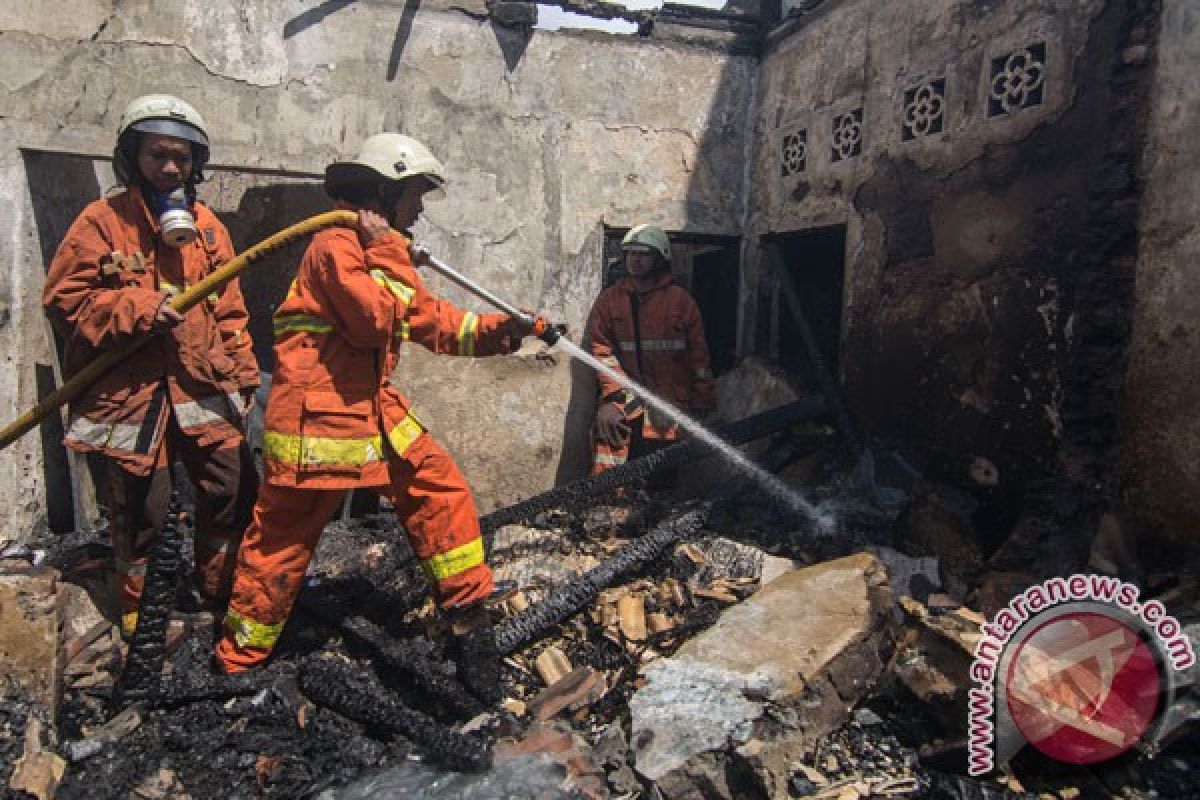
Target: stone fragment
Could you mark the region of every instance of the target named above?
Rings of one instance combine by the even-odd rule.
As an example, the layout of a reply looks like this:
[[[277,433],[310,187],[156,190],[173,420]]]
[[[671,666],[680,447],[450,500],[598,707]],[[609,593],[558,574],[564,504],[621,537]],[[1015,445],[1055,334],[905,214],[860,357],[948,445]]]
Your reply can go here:
[[[58,591],[58,572],[44,567],[13,566],[8,573],[0,573],[0,671],[23,686],[35,702],[45,707],[53,718],[56,714],[61,690],[60,681],[61,668],[59,638],[63,597]]]
[[[789,767],[815,738],[837,727],[880,674],[892,634],[891,595],[883,565],[873,556],[863,553],[787,573],[741,603],[726,610],[712,627],[684,644],[672,657],[661,659],[643,670],[645,682],[630,700],[636,771],[663,787],[669,797],[702,790],[696,781],[708,780],[735,756],[728,748],[730,740],[741,744],[757,736],[763,747],[751,757],[736,756],[759,777],[768,796],[786,796]],[[767,702],[773,708],[794,708],[800,726],[782,731],[765,721]]]

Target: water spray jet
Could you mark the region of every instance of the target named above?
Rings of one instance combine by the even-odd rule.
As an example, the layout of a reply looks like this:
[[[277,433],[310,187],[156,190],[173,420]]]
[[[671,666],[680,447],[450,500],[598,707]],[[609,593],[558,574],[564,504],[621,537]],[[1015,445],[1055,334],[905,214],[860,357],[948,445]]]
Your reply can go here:
[[[557,328],[546,323],[544,318],[518,308],[462,274],[424,249],[414,248],[414,256],[418,263],[427,265],[462,288],[502,311],[523,321],[530,332],[547,343],[609,378],[635,394],[651,407],[670,418],[696,440],[724,458],[763,487],[771,497],[786,509],[804,516],[819,534],[830,534],[836,530],[836,520],[832,513],[818,509],[790,487],[757,465],[698,421],[636,381],[604,364],[563,335]]]

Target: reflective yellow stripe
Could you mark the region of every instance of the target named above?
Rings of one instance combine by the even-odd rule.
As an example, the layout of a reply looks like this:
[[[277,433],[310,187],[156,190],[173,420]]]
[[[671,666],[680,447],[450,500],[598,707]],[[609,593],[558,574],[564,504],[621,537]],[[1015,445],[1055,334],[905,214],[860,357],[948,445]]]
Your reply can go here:
[[[269,649],[274,647],[284,627],[284,622],[269,624],[257,622],[229,608],[224,621],[225,628],[233,634],[235,641],[239,647],[255,647]]]
[[[382,437],[378,435],[364,438],[345,438],[321,437],[265,431],[263,445],[264,458],[277,462],[308,466],[317,466],[331,464],[360,466],[382,459]]]
[[[284,333],[293,332],[329,333],[334,332],[334,327],[319,316],[303,314],[287,314],[275,317],[273,321],[274,334],[277,338]]]
[[[475,342],[478,328],[479,320],[478,316],[472,312],[466,312],[460,325],[458,336],[459,342],[458,347],[460,356],[473,356],[475,349]]]
[[[139,616],[137,611],[133,611],[122,614],[120,626],[123,637],[128,638],[132,637],[136,629]]]
[[[393,449],[398,455],[402,455],[424,431],[423,426],[410,411],[405,419],[388,432],[388,439]]]
[[[375,269],[370,271],[371,277],[378,283],[407,305],[411,303],[416,291],[401,281],[389,275],[381,269]]]
[[[402,341],[408,341],[410,338],[410,323],[405,319],[394,332],[394,336]]]
[[[484,562],[484,550],[482,538],[478,537],[468,543],[444,553],[438,554],[424,561],[422,565],[427,576],[432,580],[442,580],[462,573]]]

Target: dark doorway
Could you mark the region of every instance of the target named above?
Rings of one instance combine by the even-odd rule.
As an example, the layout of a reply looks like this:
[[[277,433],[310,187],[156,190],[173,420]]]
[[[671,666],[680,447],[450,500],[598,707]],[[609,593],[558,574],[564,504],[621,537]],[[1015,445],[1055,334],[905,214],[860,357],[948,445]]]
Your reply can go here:
[[[671,242],[673,277],[691,293],[701,312],[714,373],[718,375],[732,368],[736,362],[738,303],[740,284],[740,241],[737,237],[667,232]],[[628,228],[608,228],[605,237],[603,285],[608,287],[625,274],[621,260],[620,243]]]
[[[840,374],[840,342],[846,232],[844,224],[769,237],[765,242],[766,246],[775,248],[780,257],[785,273],[794,285],[800,300],[801,310],[812,331],[816,347],[834,381],[838,381]],[[818,389],[820,384],[802,334],[800,325],[781,292],[776,297],[777,336],[773,350],[780,365],[808,386]]]

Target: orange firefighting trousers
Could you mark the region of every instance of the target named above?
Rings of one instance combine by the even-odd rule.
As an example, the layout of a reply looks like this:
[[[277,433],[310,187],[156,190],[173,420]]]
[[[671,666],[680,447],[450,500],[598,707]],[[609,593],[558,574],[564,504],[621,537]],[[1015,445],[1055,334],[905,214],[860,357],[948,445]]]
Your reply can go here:
[[[195,537],[196,586],[205,599],[222,605],[229,596],[239,542],[248,523],[259,481],[251,452],[243,439],[202,445],[182,433],[172,420],[167,426],[164,440],[154,453],[154,463],[149,475],[141,476],[127,470],[115,459],[96,455],[103,463],[102,502],[107,506],[116,568],[116,591],[122,615],[122,633],[131,635],[136,624],[136,615],[143,588],[150,547],[165,521],[173,487],[171,464],[179,458],[197,490]]]
[[[234,673],[263,665],[279,639],[325,525],[342,502],[345,489],[305,489],[267,484],[261,490],[238,556],[238,567],[222,639],[218,643],[215,654],[225,672]],[[388,454],[389,485],[376,489],[390,498],[414,549],[435,589],[439,605],[448,608],[471,605],[486,598],[493,589],[492,573],[486,564],[475,504],[465,479],[449,455],[427,434],[422,434],[402,455]]]

